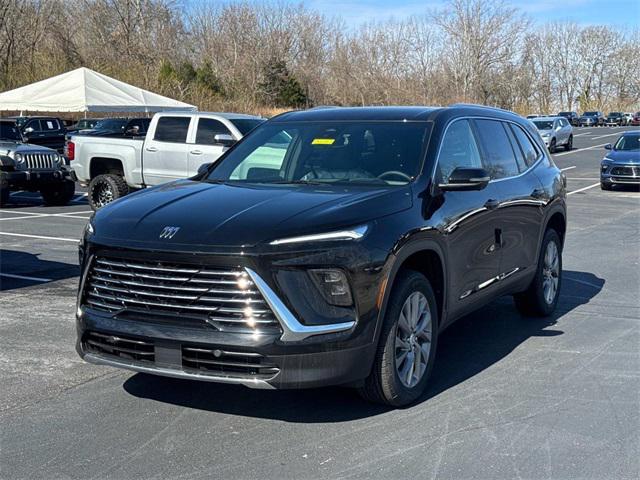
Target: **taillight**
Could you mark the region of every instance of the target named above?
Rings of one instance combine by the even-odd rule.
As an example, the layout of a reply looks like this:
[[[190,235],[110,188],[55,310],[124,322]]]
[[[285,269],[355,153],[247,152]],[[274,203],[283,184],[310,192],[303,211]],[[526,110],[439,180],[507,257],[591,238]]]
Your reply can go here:
[[[75,156],[75,144],[71,141],[67,141],[65,147],[65,152],[66,156],[70,161],[74,160]]]

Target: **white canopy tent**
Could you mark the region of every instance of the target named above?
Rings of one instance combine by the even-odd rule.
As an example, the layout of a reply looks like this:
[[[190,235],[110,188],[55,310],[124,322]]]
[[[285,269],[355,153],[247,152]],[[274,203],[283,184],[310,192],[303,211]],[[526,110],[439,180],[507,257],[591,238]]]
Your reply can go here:
[[[4,110],[38,112],[150,112],[169,110],[195,111],[196,107],[128,84],[83,67],[72,71],[6,92],[0,93],[0,111]]]

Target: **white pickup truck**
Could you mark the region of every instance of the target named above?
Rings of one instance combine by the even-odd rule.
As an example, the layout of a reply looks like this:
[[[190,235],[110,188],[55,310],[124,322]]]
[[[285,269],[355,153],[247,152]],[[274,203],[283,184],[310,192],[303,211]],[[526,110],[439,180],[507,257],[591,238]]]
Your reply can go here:
[[[236,141],[265,120],[260,117],[232,113],[182,112],[165,112],[154,115],[145,138],[116,138],[74,135],[67,140],[65,151],[77,181],[84,186],[88,186],[88,200],[91,207],[95,210],[133,190],[193,176],[202,164],[214,162]]]

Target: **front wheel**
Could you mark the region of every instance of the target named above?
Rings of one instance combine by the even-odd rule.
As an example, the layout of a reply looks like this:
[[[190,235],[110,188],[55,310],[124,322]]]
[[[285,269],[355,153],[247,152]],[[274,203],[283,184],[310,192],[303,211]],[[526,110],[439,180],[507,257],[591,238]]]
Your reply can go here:
[[[550,143],[549,148],[550,153],[555,153],[556,151],[556,142],[555,138],[553,138]]]
[[[562,263],[562,254],[560,237],[554,229],[547,229],[542,244],[535,276],[532,282],[526,291],[514,295],[515,306],[524,316],[548,316],[554,311],[557,304],[561,285]]]
[[[371,373],[365,380],[365,385],[360,389],[360,393],[366,400],[398,407],[414,402],[424,392],[434,363],[438,334],[438,312],[434,293],[428,280],[420,273],[413,271],[406,271],[400,273],[394,285],[385,316],[380,338]]]
[[[565,145],[565,151],[571,151],[573,147],[573,136],[571,135]]]
[[[88,201],[90,206],[93,210],[97,210],[119,198],[129,193],[129,188],[123,177],[113,174],[105,174],[97,176],[91,180],[88,189]]]
[[[45,205],[50,206],[63,206],[68,204],[73,198],[75,194],[75,182],[68,180],[66,180],[60,184],[55,184],[43,186],[40,190]]]

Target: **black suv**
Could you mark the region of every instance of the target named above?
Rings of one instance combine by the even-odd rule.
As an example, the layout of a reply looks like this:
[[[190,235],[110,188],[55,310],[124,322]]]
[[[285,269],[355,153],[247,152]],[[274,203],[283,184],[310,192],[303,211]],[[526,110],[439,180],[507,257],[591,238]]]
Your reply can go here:
[[[572,126],[579,126],[580,124],[579,115],[574,111],[567,111],[565,112],[559,112],[557,116],[566,118]]]
[[[76,135],[98,136],[115,137],[126,137],[145,136],[149,127],[151,119],[142,117],[140,118],[108,118],[99,120],[89,129],[77,131]]]
[[[82,273],[77,310],[77,351],[87,361],[149,373],[266,388],[297,388],[336,384],[358,387],[367,399],[397,406],[413,402],[425,390],[434,361],[439,333],[456,319],[503,295],[514,295],[516,307],[526,315],[548,316],[556,307],[561,283],[561,256],[566,228],[565,178],[554,164],[533,124],[504,110],[457,104],[447,108],[408,107],[326,108],[281,114],[256,128],[198,176],[134,193],[94,213],[80,245]]]
[[[59,153],[63,153],[65,142],[66,130],[62,120],[56,117],[38,116],[30,117],[21,116],[17,117],[8,117],[15,121],[20,130],[25,141],[30,144],[44,146],[55,150]]]

